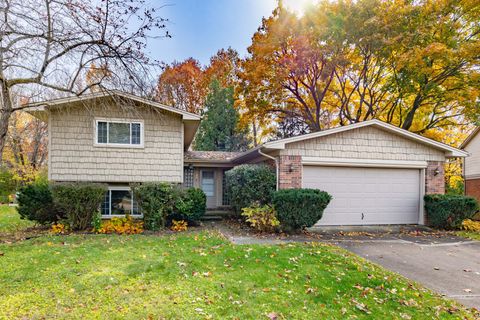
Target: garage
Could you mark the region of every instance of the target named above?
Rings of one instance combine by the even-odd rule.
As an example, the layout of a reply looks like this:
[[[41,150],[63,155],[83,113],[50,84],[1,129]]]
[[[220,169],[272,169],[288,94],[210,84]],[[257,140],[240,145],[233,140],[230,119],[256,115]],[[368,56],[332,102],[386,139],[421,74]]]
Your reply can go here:
[[[315,226],[384,225],[421,224],[428,222],[423,205],[423,195],[428,194],[445,194],[445,162],[449,159],[467,157],[469,153],[375,119],[353,124],[267,142],[235,158],[234,164],[264,162],[276,169],[277,189],[304,188],[321,189],[334,197]]]
[[[369,225],[392,224],[416,224],[420,222],[421,193],[421,169],[391,168],[313,166],[305,165],[303,169],[303,188],[314,188],[326,191],[331,194],[333,198],[317,225]]]

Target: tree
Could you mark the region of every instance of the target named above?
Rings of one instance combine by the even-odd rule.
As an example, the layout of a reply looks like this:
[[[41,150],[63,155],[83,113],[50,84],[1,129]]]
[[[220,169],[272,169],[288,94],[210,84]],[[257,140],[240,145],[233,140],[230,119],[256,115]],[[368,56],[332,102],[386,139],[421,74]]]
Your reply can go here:
[[[194,113],[199,113],[203,107],[207,91],[204,82],[204,74],[199,62],[192,57],[182,62],[175,62],[171,65],[167,65],[161,74],[158,81],[156,95],[156,100],[167,105],[170,105],[180,109]]]
[[[417,133],[428,136],[437,136],[477,118],[479,113],[479,57],[478,53],[480,28],[478,24],[478,1],[455,1],[451,0],[402,2],[396,1],[361,0],[357,1],[323,1],[313,6],[302,16],[295,15],[279,5],[270,18],[264,19],[261,26],[253,37],[248,57],[242,61],[240,69],[239,104],[243,123],[262,122],[273,114],[275,119],[287,119],[298,122],[298,126],[306,125],[309,131],[319,131],[338,125],[345,125],[376,118]]]
[[[158,16],[155,8],[146,6],[143,0],[122,1],[108,0],[91,2],[78,0],[5,0],[0,3],[0,78],[0,156],[5,146],[9,120],[12,114],[21,108],[13,98],[15,94],[31,97],[35,94],[42,95],[56,93],[79,95],[103,83],[130,88],[135,87],[137,92],[142,92],[142,86],[152,63],[143,51],[146,47],[147,39],[159,37],[157,32],[165,28],[164,19]],[[83,80],[91,64],[99,65],[108,70],[109,82],[105,83],[103,76],[87,83]],[[168,31],[162,35],[169,36]]]
[[[46,166],[47,152],[47,124],[44,122],[24,112],[20,111],[14,113],[10,119],[7,141],[3,156],[3,162],[12,174],[14,180],[21,184],[34,180],[38,174],[40,170]]]
[[[423,134],[429,130],[454,125],[462,121],[463,116],[478,108],[480,79],[479,66],[480,27],[478,23],[479,1],[465,1],[443,0],[441,1],[423,1],[418,4],[407,3],[403,4],[398,3],[388,6],[380,6],[377,15],[383,17],[391,31],[389,48],[381,53],[388,59],[389,75],[388,84],[392,102],[386,107],[383,116],[385,120],[405,129]]]
[[[230,48],[219,50],[215,55],[211,57],[209,65],[205,67],[201,66],[199,61],[192,58],[189,58],[182,62],[174,62],[170,65],[166,65],[163,71],[159,76],[155,98],[160,102],[184,110],[195,113],[201,113],[205,104],[205,100],[209,92],[209,87],[213,80],[218,80],[221,86],[226,87],[235,87],[237,80],[236,76],[239,62],[238,53],[234,50]]]
[[[209,151],[242,151],[247,149],[248,145],[248,141],[245,130],[238,129],[238,114],[234,107],[234,97],[232,88],[225,88],[221,87],[218,80],[214,80],[210,87],[210,92],[206,100],[204,118],[196,136],[194,145],[196,150]]]
[[[218,50],[216,54],[210,58],[210,64],[205,68],[204,73],[204,78],[206,87],[209,87],[213,80],[218,80],[222,87],[235,87],[238,82],[237,75],[239,67],[240,59],[237,51],[231,48],[226,49],[222,49]]]

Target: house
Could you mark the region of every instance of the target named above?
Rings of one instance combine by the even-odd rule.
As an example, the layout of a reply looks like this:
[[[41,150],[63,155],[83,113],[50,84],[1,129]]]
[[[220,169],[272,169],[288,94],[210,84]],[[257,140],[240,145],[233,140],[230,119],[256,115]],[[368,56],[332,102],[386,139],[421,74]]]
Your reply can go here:
[[[477,127],[462,144],[460,147],[471,155],[465,159],[464,164],[465,190],[466,195],[472,196],[480,201],[480,133],[480,127]]]
[[[110,187],[101,211],[105,218],[126,213],[139,214],[136,204],[130,193],[129,184],[133,182],[165,181],[203,188],[207,196],[207,208],[212,209],[229,208],[225,190],[225,171],[243,163],[265,163],[275,168],[277,176],[277,188],[318,188],[326,191],[334,196],[318,225],[420,224],[424,224],[423,197],[424,193],[444,193],[444,163],[447,158],[468,156],[466,152],[376,120],[367,121],[351,125],[266,143],[243,153],[190,151],[190,146],[201,119],[199,116],[125,93],[115,91],[108,93],[98,93],[31,104],[27,111],[48,122],[49,134],[49,179],[56,181],[86,181],[107,183]]]

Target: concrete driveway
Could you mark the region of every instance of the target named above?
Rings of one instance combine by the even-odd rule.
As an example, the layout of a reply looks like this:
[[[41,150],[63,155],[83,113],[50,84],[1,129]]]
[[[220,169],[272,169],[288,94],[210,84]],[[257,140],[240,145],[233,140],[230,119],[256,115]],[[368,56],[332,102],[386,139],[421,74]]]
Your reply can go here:
[[[422,284],[426,287],[431,289],[463,304],[468,307],[473,307],[480,310],[480,241],[471,241],[452,236],[444,237],[419,236],[415,237],[403,236],[395,237],[393,236],[385,239],[331,239],[332,242],[384,267]]]

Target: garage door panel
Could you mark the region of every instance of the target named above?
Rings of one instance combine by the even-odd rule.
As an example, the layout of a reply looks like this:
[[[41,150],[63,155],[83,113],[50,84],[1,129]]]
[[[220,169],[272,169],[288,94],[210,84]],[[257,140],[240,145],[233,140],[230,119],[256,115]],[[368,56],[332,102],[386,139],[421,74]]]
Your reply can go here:
[[[418,222],[420,199],[420,173],[418,169],[365,168],[304,166],[303,171],[303,186],[307,188],[316,188],[326,191],[332,195],[333,199],[325,211],[324,215],[317,225],[351,225],[374,224],[414,224]]]

